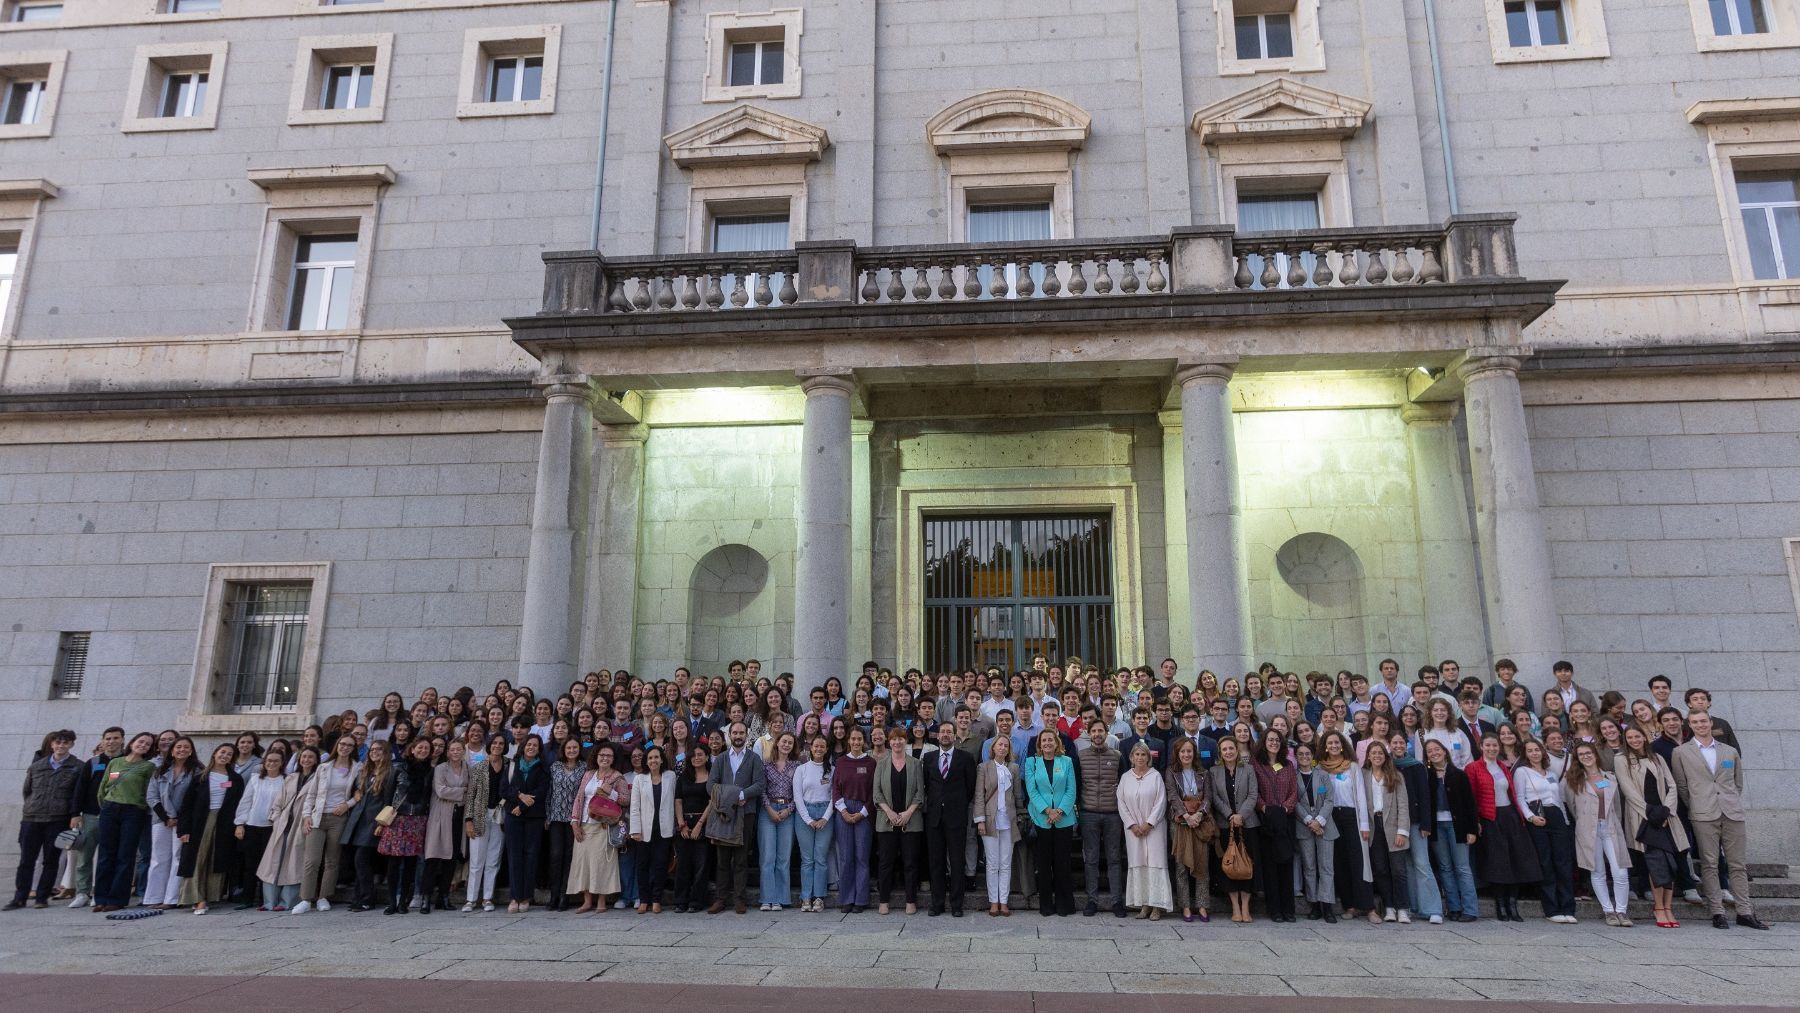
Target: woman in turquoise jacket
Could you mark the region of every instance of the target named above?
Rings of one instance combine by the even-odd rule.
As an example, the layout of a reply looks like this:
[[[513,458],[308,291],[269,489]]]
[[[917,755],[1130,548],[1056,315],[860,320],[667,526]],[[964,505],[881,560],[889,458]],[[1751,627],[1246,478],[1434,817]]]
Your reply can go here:
[[[1036,830],[1035,859],[1040,914],[1047,916],[1054,914],[1066,917],[1074,913],[1072,858],[1074,830],[1077,822],[1076,803],[1076,779],[1072,760],[1064,753],[1061,736],[1053,729],[1047,728],[1038,735],[1036,755],[1027,758],[1024,771],[1030,817]]]

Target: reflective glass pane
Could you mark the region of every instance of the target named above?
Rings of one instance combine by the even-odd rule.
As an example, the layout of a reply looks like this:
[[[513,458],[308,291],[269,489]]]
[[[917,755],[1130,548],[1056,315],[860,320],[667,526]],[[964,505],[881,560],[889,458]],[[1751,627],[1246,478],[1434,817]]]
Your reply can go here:
[[[542,57],[530,57],[523,61],[523,78],[519,98],[523,101],[538,100],[541,96],[543,61]]]
[[[1284,14],[1266,16],[1264,20],[1267,42],[1267,51],[1265,55],[1269,58],[1285,58],[1293,56],[1293,46],[1290,17]]]
[[[1775,221],[1776,243],[1782,258],[1781,276],[1787,278],[1800,277],[1800,207],[1780,207],[1772,210]]]
[[[1740,204],[1792,202],[1800,200],[1800,175],[1782,171],[1740,172],[1735,175]]]
[[[762,51],[760,84],[780,84],[783,80],[784,67],[783,62],[784,52],[782,41],[763,43]]]
[[[354,270],[348,267],[328,268],[329,301],[325,325],[327,329],[341,329],[348,325],[349,300]]]
[[[357,238],[353,236],[323,236],[303,237],[299,243],[297,259],[302,264],[341,263],[354,261]]]
[[[352,108],[351,102],[354,68],[350,67],[332,67],[328,69],[321,109],[341,109]]]
[[[326,269],[302,269],[296,271],[294,289],[288,323],[288,330],[309,330],[318,329],[317,317],[323,296]]]
[[[14,11],[13,20],[19,22],[39,22],[59,19],[62,12],[62,4],[35,4],[16,7]]]
[[[756,61],[755,44],[741,43],[731,46],[730,59],[729,83],[732,87],[755,85]]]
[[[978,205],[969,207],[968,228],[968,242],[975,243],[1036,241],[1051,239],[1051,205],[1047,203]]]
[[[713,250],[720,253],[783,250],[789,247],[789,217],[785,214],[766,214],[715,218],[713,242]]]
[[[1506,19],[1509,45],[1515,47],[1527,47],[1532,45],[1529,17],[1523,0],[1513,0],[1504,5]]]
[[[1257,17],[1253,16],[1239,16],[1234,19],[1235,42],[1237,58],[1242,60],[1259,59],[1262,55]]]
[[[1761,208],[1746,208],[1742,213],[1747,243],[1754,275],[1757,279],[1773,279],[1780,277],[1775,257],[1774,239],[1771,230],[1771,225],[1767,211]]]
[[[1561,3],[1554,0],[1539,0],[1537,7],[1537,20],[1540,45],[1562,45],[1568,42]]]
[[[517,61],[511,59],[495,60],[491,69],[488,100],[494,102],[513,101],[517,68]]]
[[[38,104],[42,82],[32,81],[13,82],[8,90],[3,115],[0,115],[0,122],[7,124],[29,124],[36,123]]]
[[[356,91],[352,108],[365,109],[371,107],[372,99],[373,66],[359,67],[360,72],[356,77]]]
[[[1288,195],[1263,195],[1241,196],[1238,203],[1238,231],[1249,232],[1319,229],[1318,197],[1314,194],[1292,194]]]

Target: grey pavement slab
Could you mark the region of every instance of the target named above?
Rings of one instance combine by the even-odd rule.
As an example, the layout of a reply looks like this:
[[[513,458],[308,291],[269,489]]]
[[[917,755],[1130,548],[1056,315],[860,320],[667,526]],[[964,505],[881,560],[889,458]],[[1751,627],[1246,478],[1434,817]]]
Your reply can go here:
[[[524,976],[534,981],[584,981],[598,976],[614,965],[609,963],[588,961],[539,961],[521,966],[521,962],[473,959],[458,961],[430,974],[427,978],[484,981]]]

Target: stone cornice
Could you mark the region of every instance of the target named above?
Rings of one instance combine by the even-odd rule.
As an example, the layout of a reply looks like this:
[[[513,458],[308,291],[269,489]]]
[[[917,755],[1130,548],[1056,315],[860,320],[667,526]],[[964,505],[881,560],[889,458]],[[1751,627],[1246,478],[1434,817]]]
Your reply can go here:
[[[1352,136],[1360,129],[1373,106],[1370,102],[1301,83],[1290,78],[1281,77],[1205,107],[1194,114],[1190,124],[1204,144],[1303,138],[1340,139]]]
[[[667,135],[663,140],[675,164],[685,168],[707,165],[753,165],[817,161],[830,143],[827,131],[821,127],[747,104],[738,106]]]
[[[359,165],[330,165],[326,166],[253,168],[247,171],[247,179],[265,190],[273,190],[360,186],[382,186],[394,183],[397,177],[395,171],[385,164],[363,164]]]
[[[1685,113],[1689,123],[1700,125],[1778,119],[1800,119],[1800,96],[1721,99],[1700,100],[1692,104]]]
[[[0,200],[38,200],[57,197],[60,191],[56,185],[44,178],[20,178],[16,179],[0,179]]]
[[[926,140],[938,154],[980,151],[1077,150],[1085,145],[1092,117],[1070,101],[1042,92],[1023,89],[997,89],[976,94],[952,104],[932,117],[926,124]]]

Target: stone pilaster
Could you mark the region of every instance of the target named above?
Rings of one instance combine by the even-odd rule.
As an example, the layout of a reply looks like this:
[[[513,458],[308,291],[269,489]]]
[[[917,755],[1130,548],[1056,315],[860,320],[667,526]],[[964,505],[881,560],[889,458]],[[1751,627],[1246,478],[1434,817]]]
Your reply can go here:
[[[1562,633],[1553,598],[1551,559],[1540,511],[1525,414],[1517,376],[1523,349],[1475,350],[1456,368],[1464,383],[1464,403],[1475,498],[1475,525],[1484,568],[1489,643],[1494,657],[1510,657],[1518,664],[1520,678],[1528,685],[1548,685],[1551,664],[1562,651]]]
[[[602,425],[592,456],[595,494],[592,501],[586,587],[593,590],[587,595],[580,654],[580,669],[583,673],[601,668],[638,670],[635,658],[635,636],[645,443],[649,431],[642,425]]]
[[[1402,408],[1413,479],[1419,546],[1419,563],[1427,648],[1431,662],[1454,658],[1468,673],[1486,673],[1489,660],[1485,620],[1481,607],[1477,560],[1454,427],[1457,404],[1448,402],[1413,403]]]

